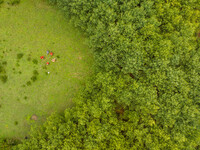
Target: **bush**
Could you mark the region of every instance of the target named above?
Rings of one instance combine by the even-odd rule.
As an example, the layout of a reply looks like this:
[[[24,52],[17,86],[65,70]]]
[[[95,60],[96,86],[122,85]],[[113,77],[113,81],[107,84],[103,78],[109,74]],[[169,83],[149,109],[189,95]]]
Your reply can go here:
[[[34,83],[37,79],[37,75],[36,77],[35,75],[31,77],[31,79]]]
[[[3,61],[2,63],[3,65],[7,65],[7,61]]]
[[[29,81],[25,84],[28,86],[32,85],[31,84],[31,81]]]
[[[3,150],[11,150],[13,146],[19,143],[19,140],[13,139],[4,138],[0,138],[0,149]]]
[[[47,68],[47,66],[45,64],[42,68],[46,70]]]
[[[34,70],[33,73],[35,76],[39,75],[38,71],[36,70]]]
[[[33,61],[31,61],[35,64],[38,64],[38,60],[37,59],[33,59]]]
[[[57,2],[57,0],[49,0],[49,3],[55,5]],[[58,0],[58,1],[59,1],[60,0]]]
[[[4,1],[5,0],[0,0],[0,6]]]
[[[7,75],[3,75],[1,76],[0,77],[1,81],[4,83],[6,83],[8,79]]]
[[[17,59],[21,59],[24,55],[23,53],[18,53],[17,55]]]
[[[17,62],[16,65],[18,67],[21,65]]]
[[[14,124],[17,125],[18,125],[18,121],[15,121]]]
[[[8,3],[8,4],[12,5],[16,5],[20,3],[20,0],[9,0]]]
[[[31,61],[31,57],[28,57],[27,60],[30,61]]]
[[[6,73],[6,71],[2,65],[0,65],[0,74]]]

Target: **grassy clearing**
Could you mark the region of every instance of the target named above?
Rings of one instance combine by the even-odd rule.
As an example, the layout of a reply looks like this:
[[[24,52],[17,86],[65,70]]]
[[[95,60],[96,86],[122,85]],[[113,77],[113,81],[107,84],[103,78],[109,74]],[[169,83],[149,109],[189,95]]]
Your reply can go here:
[[[37,115],[37,121],[33,122],[41,122],[50,114],[55,111],[61,111],[72,105],[71,101],[76,91],[80,88],[81,84],[91,73],[92,56],[84,42],[85,40],[81,33],[72,27],[62,14],[62,13],[52,8],[42,1],[28,0],[21,0],[20,5],[10,5],[6,3],[1,4],[0,13],[0,137],[10,137],[23,138],[29,129],[29,123],[32,115]],[[47,55],[46,53],[47,49],[54,52],[54,56]],[[57,59],[56,63],[51,62],[52,57]],[[46,58],[43,60],[39,59],[43,54]],[[45,65],[48,60],[50,65]]]

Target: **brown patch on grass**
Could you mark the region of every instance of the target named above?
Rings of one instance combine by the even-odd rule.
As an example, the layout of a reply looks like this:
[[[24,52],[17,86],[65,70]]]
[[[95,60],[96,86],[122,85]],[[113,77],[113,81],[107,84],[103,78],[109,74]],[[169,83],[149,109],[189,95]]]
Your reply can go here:
[[[82,56],[79,56],[78,59],[81,60],[82,58]]]
[[[48,9],[52,8],[48,5],[47,4],[47,3],[43,1],[41,2],[37,2],[35,3],[36,7],[40,8],[41,9]]]
[[[81,79],[79,78],[81,78],[81,74],[79,73],[71,73],[71,76],[77,78]]]
[[[36,116],[35,114],[31,116],[31,120],[35,120],[36,121],[38,119],[37,114]]]

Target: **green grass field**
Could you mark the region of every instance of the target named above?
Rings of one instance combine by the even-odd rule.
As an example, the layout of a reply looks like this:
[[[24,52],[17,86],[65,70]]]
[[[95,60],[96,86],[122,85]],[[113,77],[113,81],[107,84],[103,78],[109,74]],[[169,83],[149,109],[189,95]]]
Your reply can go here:
[[[12,6],[4,2],[0,8],[0,137],[6,137],[23,138],[27,133],[30,127],[30,122],[34,122],[39,123],[43,122],[48,115],[55,111],[61,111],[71,106],[73,97],[81,86],[84,81],[92,72],[91,66],[93,59],[90,51],[85,43],[85,39],[81,33],[71,25],[65,18],[62,13],[51,7],[46,3],[40,0],[21,0],[21,4]],[[33,114],[38,116],[37,121],[31,121],[30,119]],[[50,56],[46,54],[47,49],[54,52],[54,56]],[[57,58],[56,62],[51,62],[51,58]],[[43,54],[46,58],[43,60],[39,59]],[[45,65],[48,60],[50,65]]]

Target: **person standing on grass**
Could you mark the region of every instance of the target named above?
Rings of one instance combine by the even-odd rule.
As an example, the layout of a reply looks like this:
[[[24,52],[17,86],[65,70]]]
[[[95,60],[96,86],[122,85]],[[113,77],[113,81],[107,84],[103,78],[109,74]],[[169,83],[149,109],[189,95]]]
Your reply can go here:
[[[41,55],[40,59],[44,59],[46,57],[42,56]]]
[[[50,55],[53,56],[53,52],[50,52]]]
[[[53,60],[52,58],[52,62],[55,62],[56,61],[55,57]]]
[[[49,52],[47,49],[47,52],[46,50],[48,56]]]

